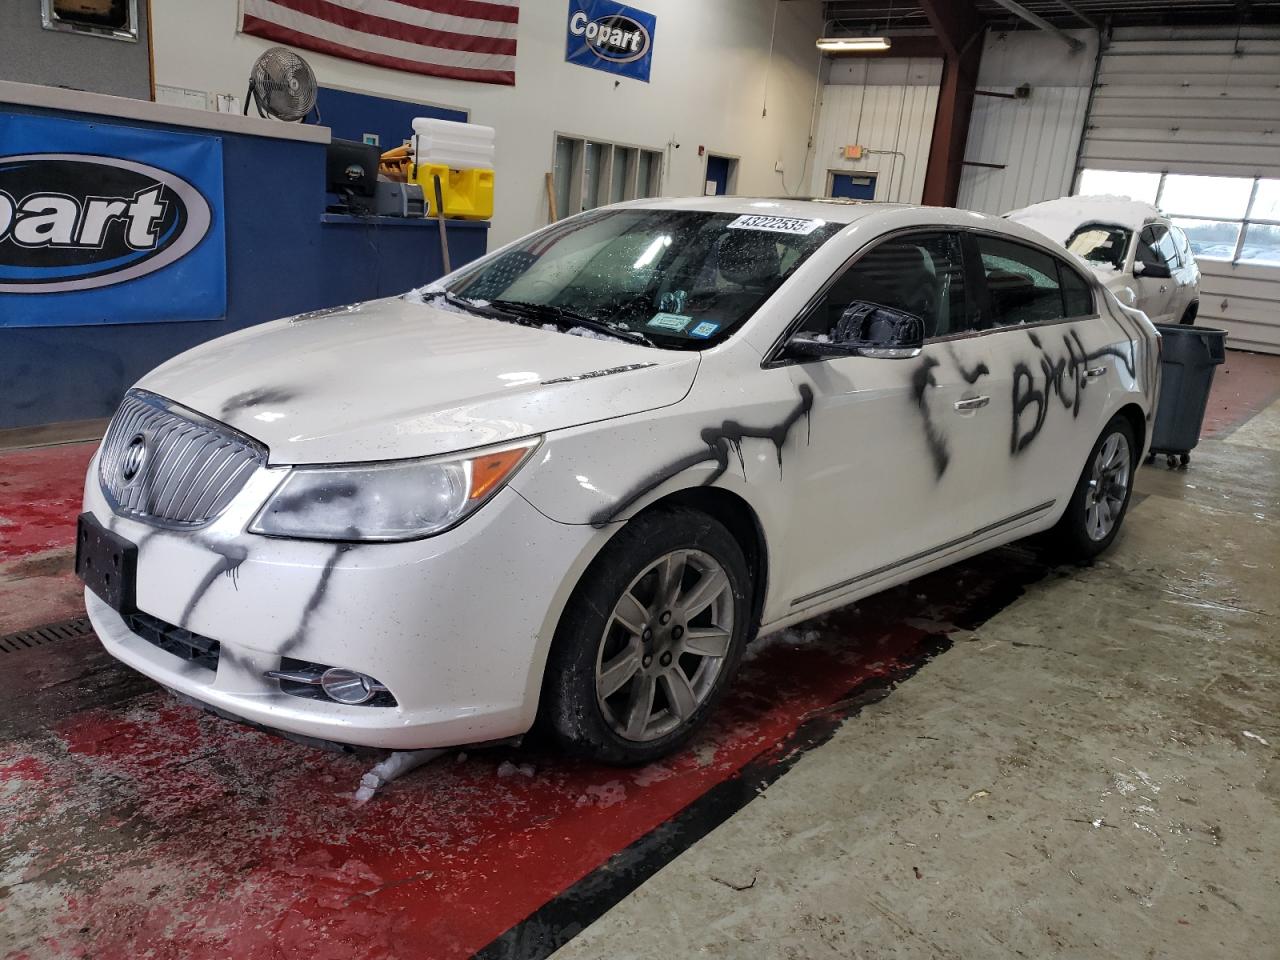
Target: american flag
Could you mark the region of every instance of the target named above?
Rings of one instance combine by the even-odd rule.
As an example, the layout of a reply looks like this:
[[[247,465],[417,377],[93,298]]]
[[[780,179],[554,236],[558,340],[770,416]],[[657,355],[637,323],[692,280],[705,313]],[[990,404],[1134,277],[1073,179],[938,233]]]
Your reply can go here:
[[[514,86],[519,0],[242,0],[241,31],[292,46],[386,68],[448,78]]]

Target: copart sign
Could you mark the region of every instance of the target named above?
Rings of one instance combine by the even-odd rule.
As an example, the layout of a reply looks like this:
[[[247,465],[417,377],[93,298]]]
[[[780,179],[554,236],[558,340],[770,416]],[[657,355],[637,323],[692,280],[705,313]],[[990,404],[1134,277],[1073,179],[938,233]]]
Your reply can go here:
[[[221,139],[54,118],[0,114],[0,327],[211,319],[226,314],[225,240],[222,222]]]
[[[606,0],[569,0],[566,61],[649,82],[656,17],[638,9]]]

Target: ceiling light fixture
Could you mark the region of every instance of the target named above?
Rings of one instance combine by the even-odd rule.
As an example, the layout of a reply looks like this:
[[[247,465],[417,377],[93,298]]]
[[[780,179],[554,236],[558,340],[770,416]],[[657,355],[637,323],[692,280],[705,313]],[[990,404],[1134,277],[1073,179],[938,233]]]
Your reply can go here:
[[[822,37],[816,41],[817,48],[826,52],[867,52],[884,51],[890,49],[892,43],[888,37]]]

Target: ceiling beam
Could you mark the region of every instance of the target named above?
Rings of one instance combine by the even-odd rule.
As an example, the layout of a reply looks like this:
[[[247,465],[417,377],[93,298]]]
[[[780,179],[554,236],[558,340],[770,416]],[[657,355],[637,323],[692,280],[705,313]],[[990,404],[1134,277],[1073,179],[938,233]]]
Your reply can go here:
[[[1099,22],[1093,19],[1067,0],[1057,0],[1058,5],[1079,20],[1087,27],[1096,30],[1102,30]]]
[[[959,56],[976,37],[980,37],[985,23],[971,0],[920,0],[919,5],[949,56]]]
[[[944,49],[944,66],[924,184],[923,203],[936,206],[953,206],[956,202],[973,103],[985,24],[971,0],[920,0],[920,5]]]
[[[1073,53],[1082,50],[1085,44],[1080,40],[1069,35],[1045,19],[1014,0],[992,0],[1000,6],[1041,30],[1050,33],[1066,43]]]

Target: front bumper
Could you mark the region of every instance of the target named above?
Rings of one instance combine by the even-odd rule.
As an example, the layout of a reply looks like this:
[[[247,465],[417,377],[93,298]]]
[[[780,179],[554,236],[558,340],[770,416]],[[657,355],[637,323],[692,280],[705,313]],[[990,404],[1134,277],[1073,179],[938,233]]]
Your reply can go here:
[[[504,489],[465,523],[439,536],[408,543],[336,544],[269,538],[243,532],[280,477],[261,470],[214,523],[192,532],[162,529],[115,515],[99,489],[94,458],[86,481],[85,506],[103,525],[138,545],[136,604],[140,611],[219,642],[216,671],[167,652],[130,630],[123,617],[86,589],[88,614],[106,650],[131,667],[174,690],[244,720],[307,737],[372,747],[412,749],[482,742],[522,734],[532,725],[548,646],[563,605],[603,534],[589,527],[561,524],[545,517],[511,489]],[[263,673],[280,668],[282,657],[356,669],[386,683],[396,700],[395,707],[353,706],[290,695]]]

